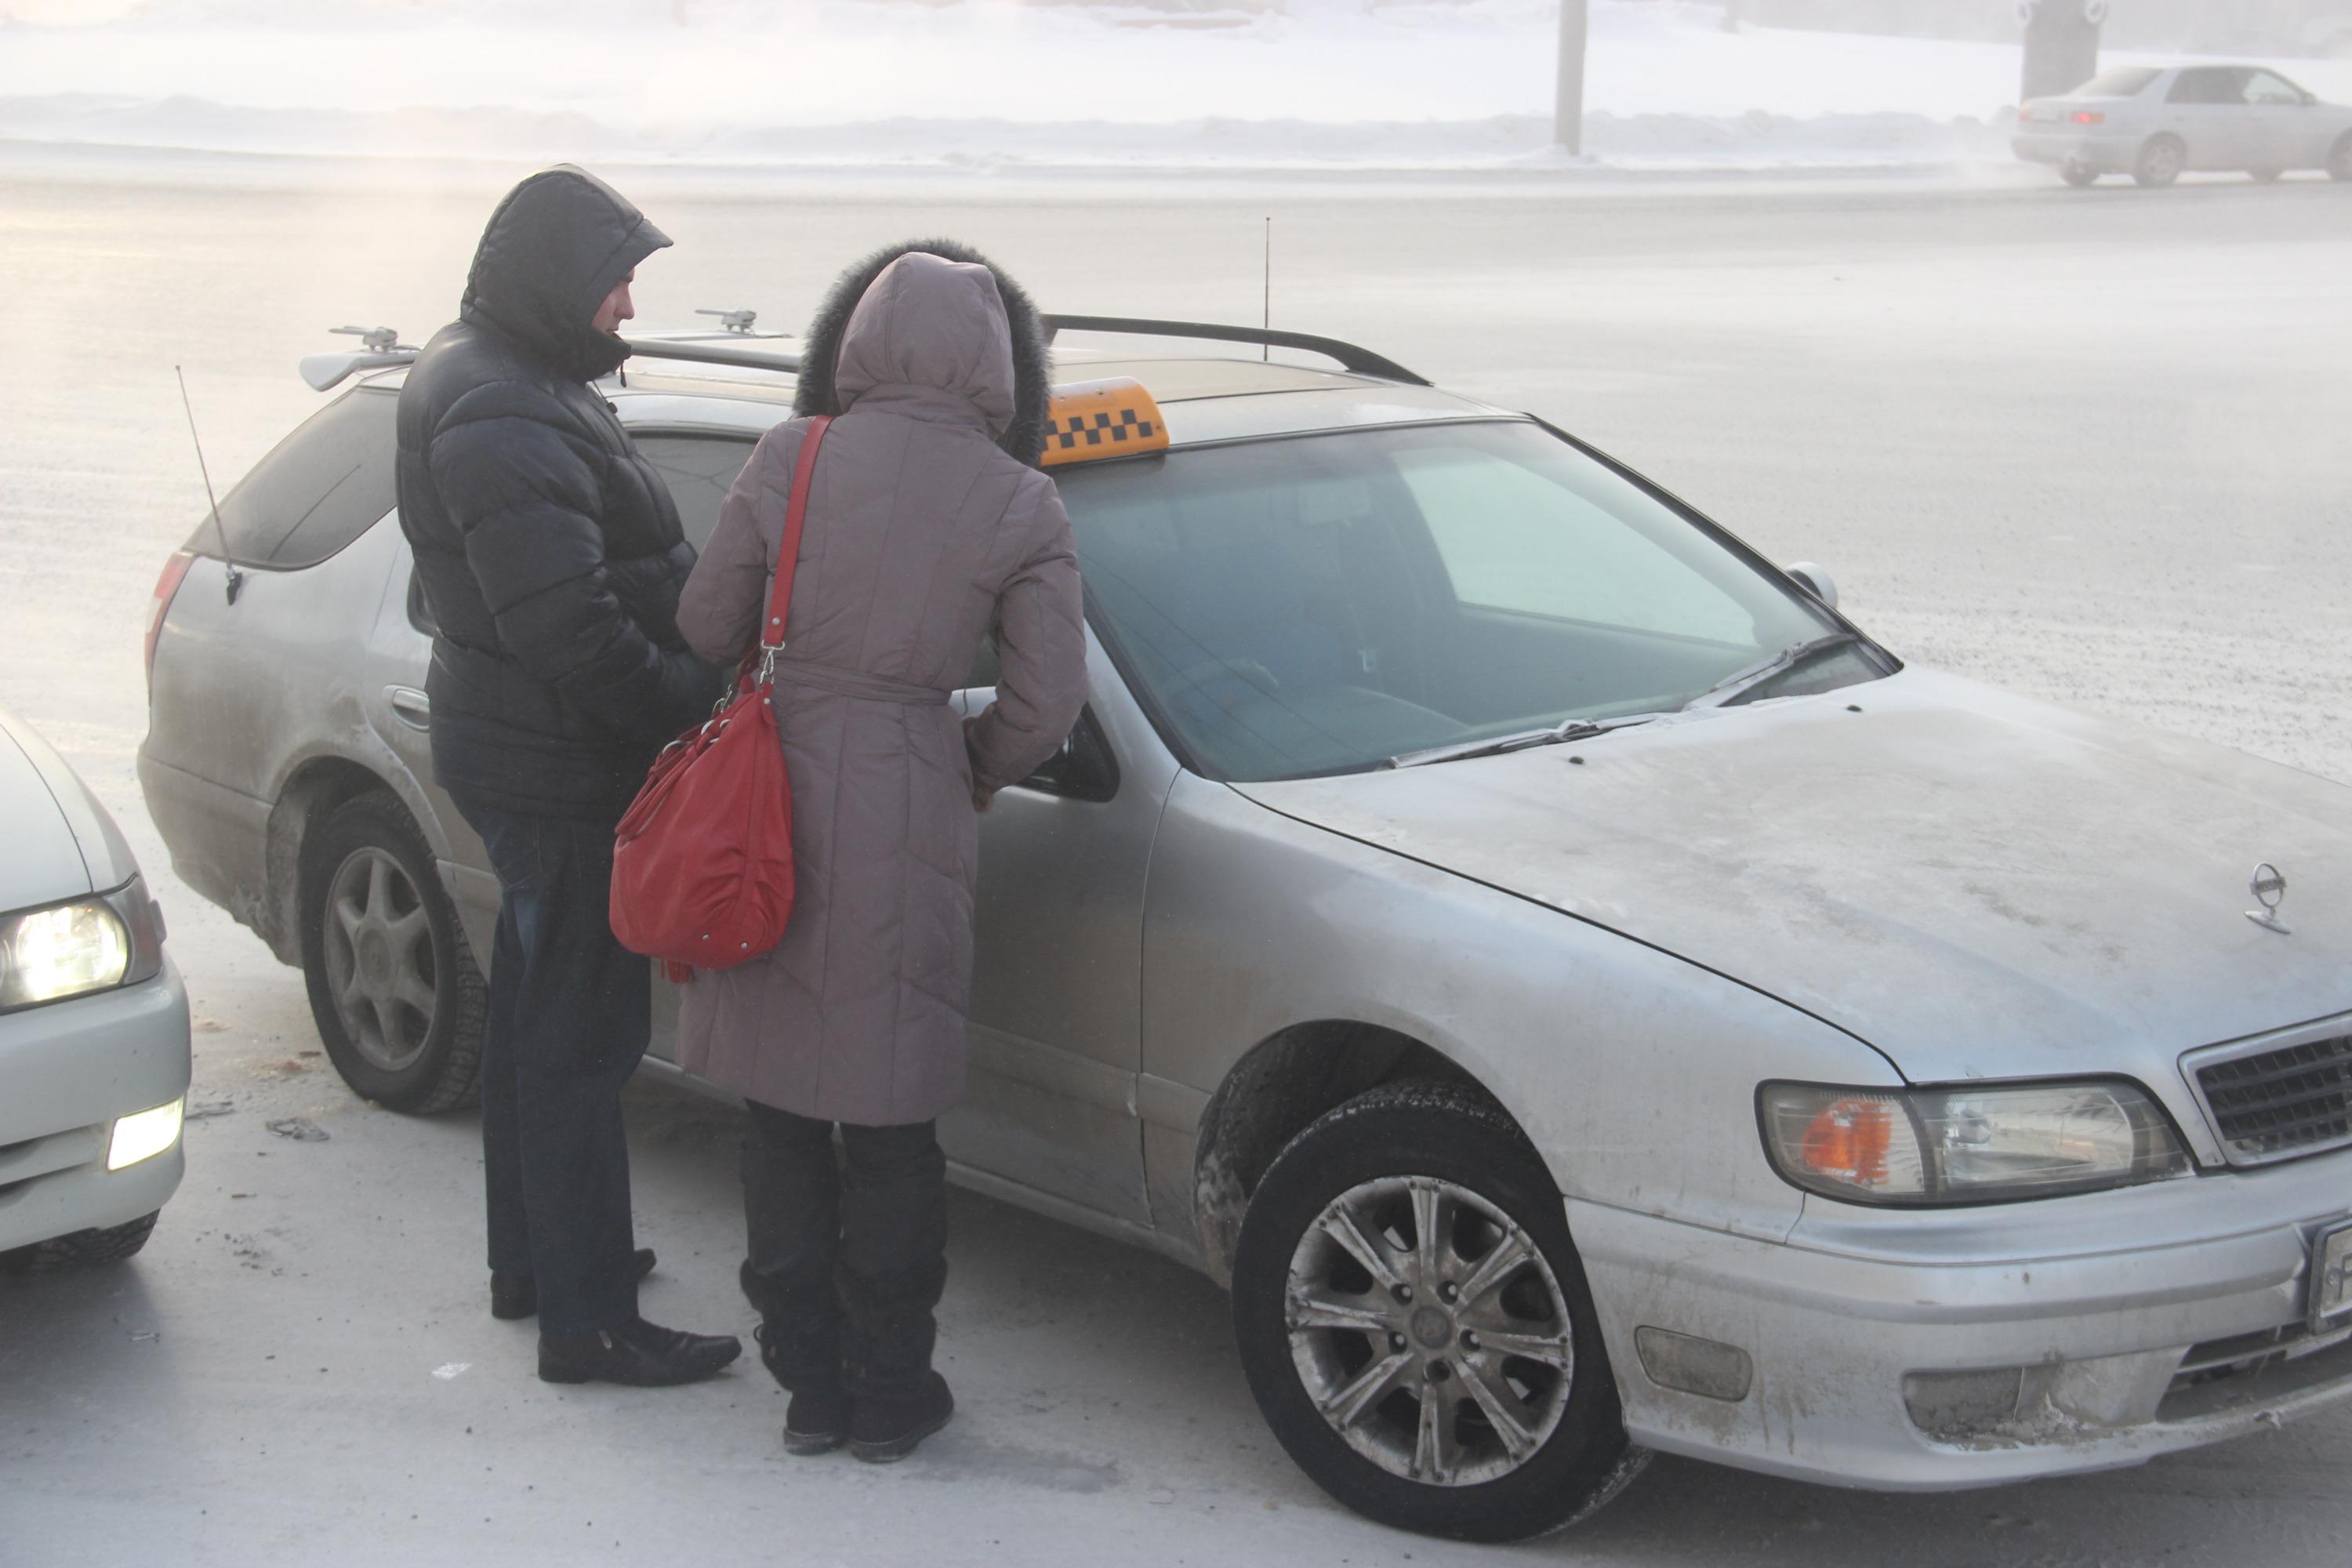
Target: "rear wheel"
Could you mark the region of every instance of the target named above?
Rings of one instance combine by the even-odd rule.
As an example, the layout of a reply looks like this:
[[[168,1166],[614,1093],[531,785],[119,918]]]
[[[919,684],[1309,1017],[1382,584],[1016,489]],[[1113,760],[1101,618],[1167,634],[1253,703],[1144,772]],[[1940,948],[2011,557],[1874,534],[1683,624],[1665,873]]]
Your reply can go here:
[[[2158,135],[2144,144],[2135,163],[2133,177],[2140,186],[2151,188],[2162,188],[2173,184],[2186,166],[2186,147],[2178,138],[2168,135]]]
[[[1517,1541],[1570,1525],[1608,1501],[1639,1471],[1648,1453],[1629,1444],[1592,1303],[1553,1182],[1517,1126],[1483,1097],[1454,1086],[1412,1081],[1375,1089],[1331,1111],[1300,1133],[1272,1164],[1251,1199],[1235,1254],[1233,1308],[1242,1362],[1261,1411],[1294,1461],[1333,1497],[1381,1523],[1436,1535],[1479,1542]]]
[[[2091,185],[2099,178],[2099,171],[2088,165],[2074,162],[2070,162],[2061,166],[2060,172],[2063,179],[2071,186],[2082,188]]]
[[[2352,182],[2352,132],[2347,132],[2332,147],[2327,164],[2327,171],[2331,178],[2339,182]]]
[[[389,794],[371,792],[341,805],[305,837],[300,906],[303,964],[313,1016],[330,1059],[354,1091],[390,1109],[426,1115],[467,1102],[476,1089],[487,990],[429,850],[409,813]]]

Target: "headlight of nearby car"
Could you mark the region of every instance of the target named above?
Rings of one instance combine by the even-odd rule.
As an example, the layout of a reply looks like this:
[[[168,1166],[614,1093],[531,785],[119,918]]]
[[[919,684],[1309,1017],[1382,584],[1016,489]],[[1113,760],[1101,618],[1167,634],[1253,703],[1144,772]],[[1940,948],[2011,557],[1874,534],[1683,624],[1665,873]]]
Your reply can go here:
[[[107,990],[152,978],[162,967],[163,926],[160,912],[140,877],[121,889],[74,902],[0,916],[0,1012],[7,1012]]]
[[[1890,1205],[1960,1205],[2055,1195],[2123,1186],[2189,1174],[2193,1168],[2167,1115],[2140,1087],[2119,1079],[1892,1089],[1768,1082],[1759,1089],[1759,1116],[1767,1153],[1781,1176],[1801,1188],[1846,1202]]]

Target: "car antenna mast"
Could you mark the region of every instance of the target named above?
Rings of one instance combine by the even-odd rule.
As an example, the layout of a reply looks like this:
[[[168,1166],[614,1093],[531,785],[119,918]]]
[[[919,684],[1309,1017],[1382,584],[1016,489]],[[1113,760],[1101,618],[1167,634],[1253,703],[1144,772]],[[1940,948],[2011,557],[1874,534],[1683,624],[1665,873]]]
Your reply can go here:
[[[174,369],[205,489],[213,525],[219,542],[226,572],[226,597],[228,604],[236,604],[243,579],[243,574],[233,559],[221,519],[193,413],[193,406],[185,386],[184,370],[175,364]]]
[[[1270,332],[1271,256],[1271,232],[1273,220],[1270,215],[1265,220],[1264,265],[1264,288],[1262,304],[1262,329]],[[1262,362],[1270,362],[1270,342],[1262,344]]]

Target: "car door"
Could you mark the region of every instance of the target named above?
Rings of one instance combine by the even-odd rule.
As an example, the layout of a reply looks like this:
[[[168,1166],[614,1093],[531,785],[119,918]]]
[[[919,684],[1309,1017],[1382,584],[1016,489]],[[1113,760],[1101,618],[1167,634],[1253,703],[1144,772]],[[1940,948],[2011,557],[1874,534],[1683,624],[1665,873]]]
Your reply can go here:
[[[1141,1058],[1140,967],[1145,878],[1162,806],[1177,771],[1090,633],[1088,642],[1090,700],[1067,745],[1031,779],[999,794],[982,820],[969,1086],[964,1102],[940,1122],[942,1146],[964,1168],[1139,1227],[1150,1224],[1137,1098]],[[986,649],[957,704],[974,716],[994,697],[993,653]]]
[[[499,900],[499,888],[478,838],[461,819],[446,794],[431,782],[429,703],[424,689],[435,629],[404,543],[370,638],[360,698],[372,725],[410,772],[450,851],[442,870],[478,961],[488,963]],[[677,506],[682,528],[688,541],[700,549],[715,527],[719,505],[753,447],[751,436],[682,429],[637,428],[631,435],[641,454],[660,472]],[[656,974],[651,1053],[661,1061],[675,1061],[678,988]]]
[[[2245,107],[2247,167],[2259,170],[2283,170],[2323,165],[2327,149],[2325,117],[2312,112],[2313,105],[2301,89],[2273,71],[2256,68],[2247,72],[2241,87]]]
[[[2243,168],[2250,145],[2248,114],[2242,89],[2243,73],[2235,68],[2204,67],[2180,69],[2168,91],[2162,119],[2163,127],[2179,138],[2187,150],[2185,167],[2200,170]]]

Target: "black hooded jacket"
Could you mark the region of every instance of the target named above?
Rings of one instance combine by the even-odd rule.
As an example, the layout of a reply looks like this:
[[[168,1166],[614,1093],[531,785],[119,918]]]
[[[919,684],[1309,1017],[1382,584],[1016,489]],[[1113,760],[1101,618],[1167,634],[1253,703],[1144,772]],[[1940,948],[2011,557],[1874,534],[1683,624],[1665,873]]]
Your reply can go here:
[[[504,809],[543,815],[616,817],[640,784],[654,752],[709,709],[720,679],[687,651],[674,622],[679,592],[695,561],[665,483],[640,456],[592,380],[615,370],[628,353],[619,338],[593,330],[593,314],[615,283],[669,239],[616,192],[583,171],[563,165],[531,175],[501,200],[480,239],[457,321],[434,335],[407,375],[398,406],[397,500],[421,589],[438,628],[428,683],[436,780],[446,788]]]

